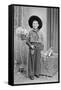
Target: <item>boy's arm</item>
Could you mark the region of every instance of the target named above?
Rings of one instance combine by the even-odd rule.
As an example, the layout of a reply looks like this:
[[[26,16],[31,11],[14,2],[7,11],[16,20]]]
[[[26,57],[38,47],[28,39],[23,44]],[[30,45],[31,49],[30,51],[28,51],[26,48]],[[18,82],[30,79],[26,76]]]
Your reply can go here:
[[[31,48],[32,44],[30,42],[30,32],[29,35],[28,35],[26,40],[26,44]]]
[[[42,51],[44,48],[44,40],[43,33],[41,33],[41,43]]]
[[[30,47],[31,47],[31,44],[29,40],[26,40],[26,44]]]

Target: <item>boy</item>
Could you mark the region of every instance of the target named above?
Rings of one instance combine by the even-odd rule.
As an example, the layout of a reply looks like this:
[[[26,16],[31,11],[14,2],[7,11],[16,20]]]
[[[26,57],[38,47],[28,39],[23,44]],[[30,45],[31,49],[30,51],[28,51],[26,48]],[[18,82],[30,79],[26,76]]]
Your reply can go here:
[[[35,75],[38,79],[39,78],[41,69],[40,61],[41,57],[41,50],[43,50],[43,45],[40,41],[39,43],[39,38],[40,40],[38,33],[39,31],[42,27],[42,23],[41,19],[37,16],[31,16],[28,22],[29,24],[29,25],[32,29],[29,33],[28,39],[27,39],[26,43],[29,47],[29,54],[28,67],[28,74],[30,79],[33,80],[34,78]]]

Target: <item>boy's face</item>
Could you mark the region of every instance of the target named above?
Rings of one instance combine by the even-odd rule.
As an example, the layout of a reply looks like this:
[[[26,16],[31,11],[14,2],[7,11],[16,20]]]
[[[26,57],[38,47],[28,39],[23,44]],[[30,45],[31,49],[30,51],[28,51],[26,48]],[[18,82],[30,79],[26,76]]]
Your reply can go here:
[[[38,21],[34,20],[36,21],[33,21],[32,25],[34,29],[37,29],[39,25]]]

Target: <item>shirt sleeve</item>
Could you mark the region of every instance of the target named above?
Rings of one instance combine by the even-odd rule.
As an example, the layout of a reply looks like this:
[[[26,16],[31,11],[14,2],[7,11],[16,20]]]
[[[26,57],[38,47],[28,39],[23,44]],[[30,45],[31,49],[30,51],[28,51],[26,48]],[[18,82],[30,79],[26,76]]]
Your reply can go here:
[[[41,34],[41,40],[42,44],[44,44],[44,40],[42,32]]]
[[[41,33],[41,39],[42,47],[42,51],[44,48],[44,40],[43,33]]]
[[[26,44],[31,48],[32,43],[31,45],[30,40],[30,31],[29,33],[26,40]]]

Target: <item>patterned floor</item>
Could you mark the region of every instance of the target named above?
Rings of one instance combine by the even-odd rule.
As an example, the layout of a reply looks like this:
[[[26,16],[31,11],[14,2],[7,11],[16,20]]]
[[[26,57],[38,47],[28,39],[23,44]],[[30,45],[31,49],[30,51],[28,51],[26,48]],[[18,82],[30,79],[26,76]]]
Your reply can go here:
[[[57,82],[58,80],[58,72],[52,77],[44,76],[40,76],[40,78],[38,78],[34,77],[34,80],[30,80],[30,78],[26,77],[25,74],[23,74],[19,72],[17,73],[15,73],[14,76],[14,84],[19,84],[32,83],[38,83],[51,82]]]

